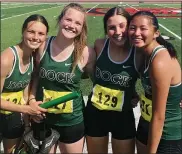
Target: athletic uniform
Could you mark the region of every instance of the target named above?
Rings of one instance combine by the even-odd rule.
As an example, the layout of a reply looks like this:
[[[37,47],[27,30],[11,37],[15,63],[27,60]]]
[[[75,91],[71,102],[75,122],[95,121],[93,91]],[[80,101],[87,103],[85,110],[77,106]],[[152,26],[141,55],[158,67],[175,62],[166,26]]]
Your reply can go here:
[[[181,94],[182,85],[180,82],[179,84],[170,86],[167,100],[166,109],[165,120],[161,140],[158,148],[158,152],[161,153],[171,153],[182,152],[182,111],[179,106],[182,97]],[[146,145],[147,145],[148,135],[149,129],[149,125],[152,115],[152,89],[149,76],[149,68],[150,64],[157,53],[164,49],[164,47],[162,46],[157,46],[153,51],[150,59],[149,62],[148,67],[145,63],[145,67],[144,70],[141,75],[142,76],[141,80],[144,88],[145,93],[146,94],[141,96],[141,115],[137,131],[137,139],[142,143]]]
[[[85,111],[85,115],[86,135],[94,137],[100,137],[107,136],[110,131],[113,138],[122,140],[134,138],[136,133],[135,126],[135,121],[133,112],[131,102],[132,97],[135,91],[135,85],[138,75],[135,65],[134,60],[135,54],[135,50],[133,47],[130,49],[128,57],[122,62],[116,62],[112,60],[109,54],[109,47],[110,41],[107,39],[100,54],[97,59],[96,64],[95,78],[93,86],[93,90],[89,97],[87,105]]]
[[[51,46],[52,44],[52,40],[56,37],[50,37],[48,41],[46,49],[41,58],[40,64],[40,68],[39,77],[40,77],[37,94],[37,100],[43,100],[43,102],[49,101],[59,97],[70,93],[74,91],[81,93],[80,86],[81,77],[83,72],[79,67],[79,65],[77,65],[74,72],[72,74],[73,52],[69,58],[63,61],[57,61],[53,59],[52,54]],[[83,113],[84,105],[83,97],[81,96],[75,99],[48,109],[49,113],[46,116],[45,122],[49,128],[53,128],[60,133],[60,141],[66,143],[72,143],[77,141],[83,137],[84,135]]]
[[[27,69],[24,73],[21,71],[20,64],[20,60],[18,55],[17,50],[15,46],[11,46],[13,47],[10,47],[12,52],[13,52],[15,58],[14,59],[12,70],[5,80],[3,89],[1,94],[1,98],[16,104],[20,104],[21,105],[25,104],[25,102],[23,96],[24,89],[26,88],[29,83],[31,79],[31,74],[33,70],[33,58],[31,58],[30,63]],[[23,133],[24,129],[23,122],[22,118],[21,113],[6,111],[4,110],[0,110],[0,117],[1,123],[0,132],[4,138],[12,139],[20,137]]]

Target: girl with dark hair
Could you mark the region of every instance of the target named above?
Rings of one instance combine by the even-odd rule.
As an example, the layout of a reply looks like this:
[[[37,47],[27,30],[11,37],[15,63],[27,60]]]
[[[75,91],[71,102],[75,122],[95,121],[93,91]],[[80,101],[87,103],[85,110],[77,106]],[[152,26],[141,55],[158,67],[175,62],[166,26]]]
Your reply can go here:
[[[97,56],[96,67],[93,85],[94,87],[92,92],[89,97],[87,105],[85,111],[85,121],[87,140],[87,145],[88,153],[108,153],[108,144],[109,132],[112,136],[112,149],[113,153],[121,153],[134,154],[135,148],[135,136],[136,132],[135,125],[135,121],[131,102],[132,98],[135,94],[135,85],[136,81],[139,76],[138,72],[138,68],[140,68],[140,64],[142,56],[141,53],[135,51],[135,48],[132,47],[129,42],[127,32],[127,27],[130,20],[130,14],[120,7],[114,7],[109,10],[106,13],[103,20],[105,33],[107,36],[107,38],[97,39],[94,46]]]
[[[137,143],[138,153],[182,153],[182,111],[179,106],[179,104],[182,98],[181,93],[182,86],[181,81],[181,68],[176,55],[176,51],[172,44],[163,39],[159,31],[159,26],[158,21],[154,14],[150,12],[146,11],[139,11],[132,16],[129,26],[128,34],[131,42],[135,47],[140,49],[145,56],[145,64],[141,72],[141,79],[145,94],[141,96],[141,116],[138,127],[137,134]],[[146,150],[145,145],[148,145]]]
[[[47,34],[49,29],[48,24],[45,18],[40,15],[36,14],[28,17],[24,22],[22,29],[22,41],[16,45],[10,47],[1,52],[1,104],[0,109],[1,107],[0,114],[1,123],[0,130],[0,134],[2,134],[3,140],[4,149],[4,153],[11,153],[14,148],[19,141],[24,131],[24,126],[26,127],[22,118],[22,113],[33,115],[36,115],[46,111],[46,110],[38,106],[39,102],[37,104],[27,105],[28,96],[29,84],[31,80],[31,75],[33,71],[33,59],[32,55],[35,51],[46,39]]]

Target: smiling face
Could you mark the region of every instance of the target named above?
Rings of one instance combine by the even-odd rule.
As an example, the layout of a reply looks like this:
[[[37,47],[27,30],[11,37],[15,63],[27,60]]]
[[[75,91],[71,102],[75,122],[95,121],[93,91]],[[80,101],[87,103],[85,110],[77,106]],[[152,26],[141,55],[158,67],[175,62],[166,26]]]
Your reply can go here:
[[[27,24],[27,28],[25,30],[24,28],[23,35],[23,40],[26,46],[33,50],[39,48],[41,44],[45,41],[47,34],[47,27],[42,23],[38,21],[31,21]]]
[[[111,41],[115,44],[119,46],[125,45],[123,44],[126,42],[127,38],[127,19],[124,17],[120,15],[115,15],[113,16],[112,16],[108,19],[107,24],[107,34]]]
[[[139,48],[144,47],[149,45],[155,41],[156,41],[156,37],[160,36],[159,35],[159,31],[155,30],[155,28],[153,24],[152,25],[152,21],[149,16],[143,15],[138,15],[140,16],[135,16],[130,23],[128,31],[129,38],[131,42],[134,46],[139,47]]]
[[[61,20],[60,21],[60,31],[63,35],[65,38],[69,39],[73,39],[79,35],[82,31],[83,26],[85,18],[84,14],[81,12],[75,9],[71,8],[69,8],[65,13]]]

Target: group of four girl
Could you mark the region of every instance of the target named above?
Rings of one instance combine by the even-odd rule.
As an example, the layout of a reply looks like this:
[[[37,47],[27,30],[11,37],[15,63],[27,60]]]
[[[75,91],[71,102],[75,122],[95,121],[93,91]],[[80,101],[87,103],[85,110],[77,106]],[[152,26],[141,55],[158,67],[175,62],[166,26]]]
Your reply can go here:
[[[152,13],[145,11],[140,11],[131,16],[122,7],[115,7],[108,10],[103,19],[106,38],[96,40],[93,48],[87,46],[87,34],[86,13],[84,8],[80,4],[74,3],[69,3],[63,10],[58,18],[57,24],[59,28],[57,35],[46,38],[48,30],[48,24],[44,21],[42,16],[35,15],[31,16],[26,20],[22,30],[23,38],[21,43],[13,47],[7,49],[1,53],[1,59],[12,57],[11,61],[4,60],[3,67],[10,68],[2,71],[1,80],[2,94],[1,99],[4,106],[9,103],[7,99],[10,95],[4,95],[7,93],[16,98],[21,103],[23,96],[22,92],[26,93],[29,107],[38,112],[32,113],[32,118],[36,123],[43,119],[41,112],[47,112],[44,122],[47,130],[51,129],[56,130],[60,135],[57,143],[48,149],[51,154],[55,152],[58,145],[62,153],[82,153],[84,142],[84,136],[86,135],[87,148],[89,153],[108,153],[108,136],[110,131],[112,136],[112,147],[113,153],[134,153],[136,136],[138,153],[151,153],[182,152],[182,112],[179,106],[181,99],[181,69],[177,59],[176,52],[173,46],[162,38],[159,32],[159,25],[157,19]],[[88,99],[86,108],[82,96],[58,106],[47,110],[38,107],[39,103],[49,98],[54,99],[74,91],[81,92],[80,87],[80,81],[84,72],[88,73],[93,80],[93,89]],[[145,92],[140,98],[141,108],[141,115],[137,131],[135,127],[135,120],[131,101],[137,97],[135,89],[137,78],[140,78]],[[6,153],[10,153],[13,147],[17,142],[23,129],[22,122],[20,125],[21,115],[13,113],[9,114],[0,113],[5,122],[9,116],[14,116],[18,124],[19,136],[5,136],[3,131],[3,136],[9,144],[4,144]],[[36,48],[35,65],[35,70],[31,85],[28,73],[32,72],[33,65],[31,55]],[[12,132],[17,128],[17,124],[12,127]],[[16,77],[22,75],[21,79]],[[16,111],[9,107],[9,110]],[[169,146],[174,148],[167,149]]]

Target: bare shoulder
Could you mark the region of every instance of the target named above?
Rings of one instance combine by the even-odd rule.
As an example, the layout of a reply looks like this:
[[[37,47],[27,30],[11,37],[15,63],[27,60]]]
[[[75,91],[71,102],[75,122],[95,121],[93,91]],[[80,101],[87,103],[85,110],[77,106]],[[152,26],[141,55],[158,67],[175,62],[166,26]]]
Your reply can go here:
[[[94,48],[97,55],[99,55],[105,43],[106,39],[97,39],[94,44]]]
[[[168,52],[168,51],[164,49],[164,52],[160,52],[156,55],[151,64],[152,67],[151,67],[154,74],[154,75],[158,76],[160,74],[163,79],[163,80],[169,78],[169,79],[171,83],[171,84],[175,84],[181,82],[181,68],[179,63],[177,59],[175,58],[171,58],[171,57]]]
[[[5,69],[1,69],[1,72],[3,70],[10,71],[10,70],[12,67],[14,59],[14,55],[10,48],[9,48],[5,49],[5,50],[1,52],[1,68],[7,68]]]
[[[93,61],[95,58],[95,52],[94,48],[90,46],[86,46],[83,51],[83,62],[85,65],[91,61]]]
[[[161,50],[161,52],[157,53],[153,60],[152,61],[152,67],[157,68],[155,69],[170,68],[171,67],[172,61],[172,60],[167,50],[166,49],[162,49],[164,50]]]
[[[173,72],[172,72],[174,68],[172,66],[172,60],[167,50],[165,48],[164,51],[160,50],[162,51],[156,54],[156,55],[153,59],[151,63],[151,67],[150,65],[152,75],[155,80],[156,78],[156,80],[161,78],[161,80],[166,81],[164,80],[168,81],[166,80],[170,81],[173,75]]]
[[[94,72],[96,59],[96,55],[95,51],[93,47],[88,46],[84,48],[83,55],[83,63],[82,61],[81,66],[84,72],[88,74],[90,76],[92,76],[93,72]]]

